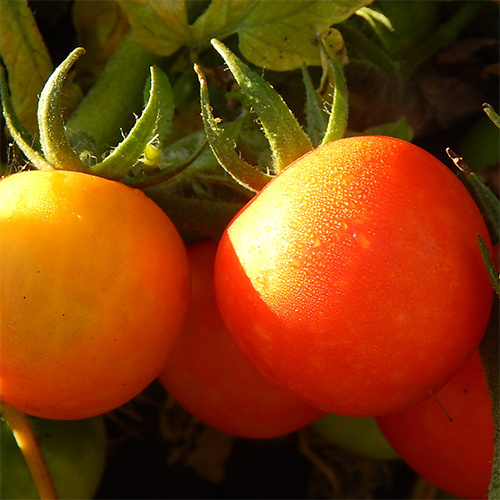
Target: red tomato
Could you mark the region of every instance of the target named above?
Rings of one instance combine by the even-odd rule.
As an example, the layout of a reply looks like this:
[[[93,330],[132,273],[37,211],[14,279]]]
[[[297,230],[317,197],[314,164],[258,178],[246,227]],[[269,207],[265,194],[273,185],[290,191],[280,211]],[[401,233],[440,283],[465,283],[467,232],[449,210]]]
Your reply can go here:
[[[484,370],[477,351],[450,381],[435,394],[435,399],[429,398],[418,405],[401,412],[377,418],[381,430],[402,459],[406,461],[415,471],[431,483],[448,492],[463,498],[475,499],[486,498],[491,475],[494,447],[494,433],[491,402],[489,397]]]
[[[117,182],[80,173],[28,171],[9,176],[0,181],[0,330],[0,399],[5,403],[28,414],[50,419],[79,419],[104,413],[130,400],[157,377],[182,327],[189,298],[189,272],[185,247],[176,229],[161,209],[142,193]]]
[[[178,403],[200,420],[226,433],[247,438],[269,438],[290,433],[321,417],[324,413],[309,406],[277,388],[248,362],[235,346],[224,326],[218,312],[213,286],[213,269],[217,245],[216,241],[204,241],[188,247],[192,281],[192,301],[186,325],[158,379]]]
[[[235,342],[253,364],[279,386],[308,403],[330,413],[352,416],[378,416],[412,406],[443,385],[476,349],[488,323],[492,300],[492,291],[478,245],[478,234],[490,244],[485,223],[465,187],[445,165],[417,146],[401,140],[375,135],[336,140],[304,155],[273,179],[231,222],[222,237],[216,259],[215,274],[216,295],[223,320]]]

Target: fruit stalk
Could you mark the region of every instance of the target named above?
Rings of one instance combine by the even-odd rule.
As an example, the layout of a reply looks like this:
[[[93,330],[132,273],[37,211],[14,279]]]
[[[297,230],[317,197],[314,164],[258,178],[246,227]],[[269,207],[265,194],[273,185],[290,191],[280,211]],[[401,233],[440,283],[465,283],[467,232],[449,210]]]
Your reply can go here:
[[[2,416],[7,422],[10,427],[17,442],[23,454],[32,477],[37,489],[41,500],[52,499],[57,499],[57,493],[45,460],[41,450],[36,436],[28,419],[27,415],[1,402],[1,407]]]

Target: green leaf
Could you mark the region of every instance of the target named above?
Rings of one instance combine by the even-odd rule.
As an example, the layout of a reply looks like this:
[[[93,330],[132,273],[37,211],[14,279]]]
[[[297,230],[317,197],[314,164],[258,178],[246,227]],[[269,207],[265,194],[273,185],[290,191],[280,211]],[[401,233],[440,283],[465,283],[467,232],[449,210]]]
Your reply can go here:
[[[172,54],[181,47],[188,44],[192,37],[192,30],[188,23],[186,5],[184,0],[117,0],[120,6],[126,14],[132,29],[134,41],[145,49],[161,56],[167,56]]]
[[[193,23],[193,39],[196,41],[191,45],[195,51],[200,51],[210,46],[210,40],[213,38],[223,39],[230,35],[236,33],[239,27],[257,6],[261,0],[212,0],[207,10],[199,16],[197,20]]]
[[[212,2],[211,9],[206,10],[205,17],[220,16],[223,7],[227,12],[236,3],[242,12],[233,31],[238,33],[240,50],[244,57],[253,64],[273,70],[282,71],[297,69],[305,64],[319,66],[321,62],[319,41],[329,30],[332,25],[340,23],[349,17],[359,8],[370,3],[372,0],[355,0],[277,1],[255,0],[253,2],[245,1],[220,0]],[[344,43],[340,42],[334,50],[338,51],[342,49]],[[224,38],[217,33],[211,33],[214,38]],[[234,25],[236,16],[232,15],[230,19]]]
[[[52,72],[53,66],[50,57],[26,0],[1,0],[0,5],[0,17],[2,26],[0,32],[0,54],[7,68],[12,105],[20,121],[31,135],[35,135],[37,131],[36,112],[38,100],[38,96],[46,81]]]
[[[251,106],[257,115],[270,145],[273,162],[274,173],[277,173],[312,148],[312,143],[282,98],[266,80],[252,70],[233,54],[220,42],[212,39],[212,44],[225,61],[239,85],[247,103]]]
[[[78,62],[78,73],[80,77],[84,76],[86,80],[93,82],[116,50],[130,28],[127,17],[116,1],[111,0],[101,1],[75,0],[71,8],[73,26],[76,31],[79,44],[86,49],[86,57]]]
[[[246,59],[256,65],[279,71],[298,69],[304,65],[321,65],[319,41],[330,29],[332,25],[340,23],[352,15],[357,9],[370,3],[373,0],[296,0],[291,2],[262,0],[212,0],[209,6],[195,21],[192,25],[188,24],[186,6],[184,0],[120,0],[120,5],[127,15],[132,28],[134,41],[149,50],[163,56],[170,55],[182,46],[187,46],[194,52],[200,52],[208,48],[211,38],[222,40],[237,33],[239,37],[239,48]],[[337,37],[337,52],[344,46],[341,37]]]

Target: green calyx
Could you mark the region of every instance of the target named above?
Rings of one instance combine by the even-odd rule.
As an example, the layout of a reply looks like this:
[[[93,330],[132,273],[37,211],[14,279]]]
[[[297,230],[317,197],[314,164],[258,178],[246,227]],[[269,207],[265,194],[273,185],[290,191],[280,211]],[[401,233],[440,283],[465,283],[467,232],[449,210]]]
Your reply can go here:
[[[214,39],[210,42],[224,60],[240,88],[244,104],[257,115],[261,128],[268,142],[271,155],[271,163],[266,172],[250,164],[235,151],[235,146],[212,113],[206,79],[200,66],[194,65],[200,84],[200,95],[201,113],[207,140],[214,154],[223,168],[240,184],[251,191],[258,192],[277,174],[294,161],[317,145],[343,137],[346,131],[348,111],[347,88],[341,62],[334,54],[330,54],[323,43],[322,50],[324,79],[328,78],[333,81],[333,92],[330,112],[325,114],[322,101],[318,98],[306,69],[303,72],[306,95],[306,114],[308,122],[307,133],[301,126],[290,109],[281,96],[266,80],[256,73],[219,41]]]
[[[37,116],[40,142],[43,154],[48,163],[54,166],[55,169],[61,169],[85,172],[86,167],[73,150],[65,134],[63,121],[60,110],[60,100],[63,83],[71,67],[86,51],[82,48],[77,48],[58,66],[49,78],[44,86],[40,96],[37,111]]]
[[[0,70],[0,84],[3,113],[7,127],[14,140],[33,166],[41,171],[54,169],[75,171],[102,176],[110,179],[121,180],[141,158],[148,145],[154,136],[157,124],[160,106],[158,85],[158,71],[151,67],[151,81],[148,100],[142,114],[124,140],[104,159],[91,166],[85,163],[71,144],[62,119],[60,101],[64,82],[72,66],[86,51],[82,48],[77,48],[56,68],[45,84],[40,95],[37,111],[40,148],[36,145],[34,140],[22,125],[14,110],[7,84],[4,69]]]

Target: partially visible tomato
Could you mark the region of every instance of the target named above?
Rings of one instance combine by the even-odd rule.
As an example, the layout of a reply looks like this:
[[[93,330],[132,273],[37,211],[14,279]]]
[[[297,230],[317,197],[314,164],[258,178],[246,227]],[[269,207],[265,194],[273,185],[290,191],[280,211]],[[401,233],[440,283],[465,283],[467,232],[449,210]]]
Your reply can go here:
[[[416,406],[394,414],[377,418],[381,430],[403,460],[425,479],[442,489],[460,497],[472,499],[487,498],[488,487],[490,482],[494,448],[494,433],[491,403],[486,383],[486,377],[478,352],[473,356],[448,383],[435,394],[435,398],[430,398]]]
[[[393,460],[399,458],[398,455],[382,433],[374,417],[350,417],[331,414],[328,414],[310,425],[311,429],[326,440],[342,449],[352,452],[360,456],[376,460]]]
[[[220,240],[215,267],[215,289],[222,318],[235,342],[253,364],[280,387],[308,403],[331,413],[352,416],[375,416],[398,411],[415,404],[443,385],[476,350],[489,320],[493,293],[477,242],[478,234],[490,245],[487,229],[477,206],[460,180],[440,161],[414,144],[388,137],[362,136],[342,139],[324,145],[304,155],[276,176],[231,222]]]
[[[91,499],[95,495],[104,472],[106,461],[106,432],[103,416],[73,421],[56,421],[31,417],[30,421],[38,440],[59,498],[70,499]],[[0,499],[35,499],[39,498],[36,488],[21,451],[18,446],[10,428],[4,420],[0,420],[1,445],[0,450]]]
[[[322,416],[322,412],[296,399],[276,387],[250,364],[238,350],[224,327],[218,311],[213,288],[213,268],[217,246],[217,242],[208,240],[188,246],[192,280],[192,301],[186,325],[164,367],[158,379],[179,404],[200,420],[226,433],[247,438],[268,438],[286,434],[301,428]]]
[[[0,331],[0,399],[8,405],[30,415],[54,419],[80,419],[101,414],[119,406],[134,397],[156,378],[182,327],[189,299],[189,272],[185,247],[177,231],[163,211],[140,191],[112,181],[81,173],[56,171],[28,171],[8,176],[0,181]]]

